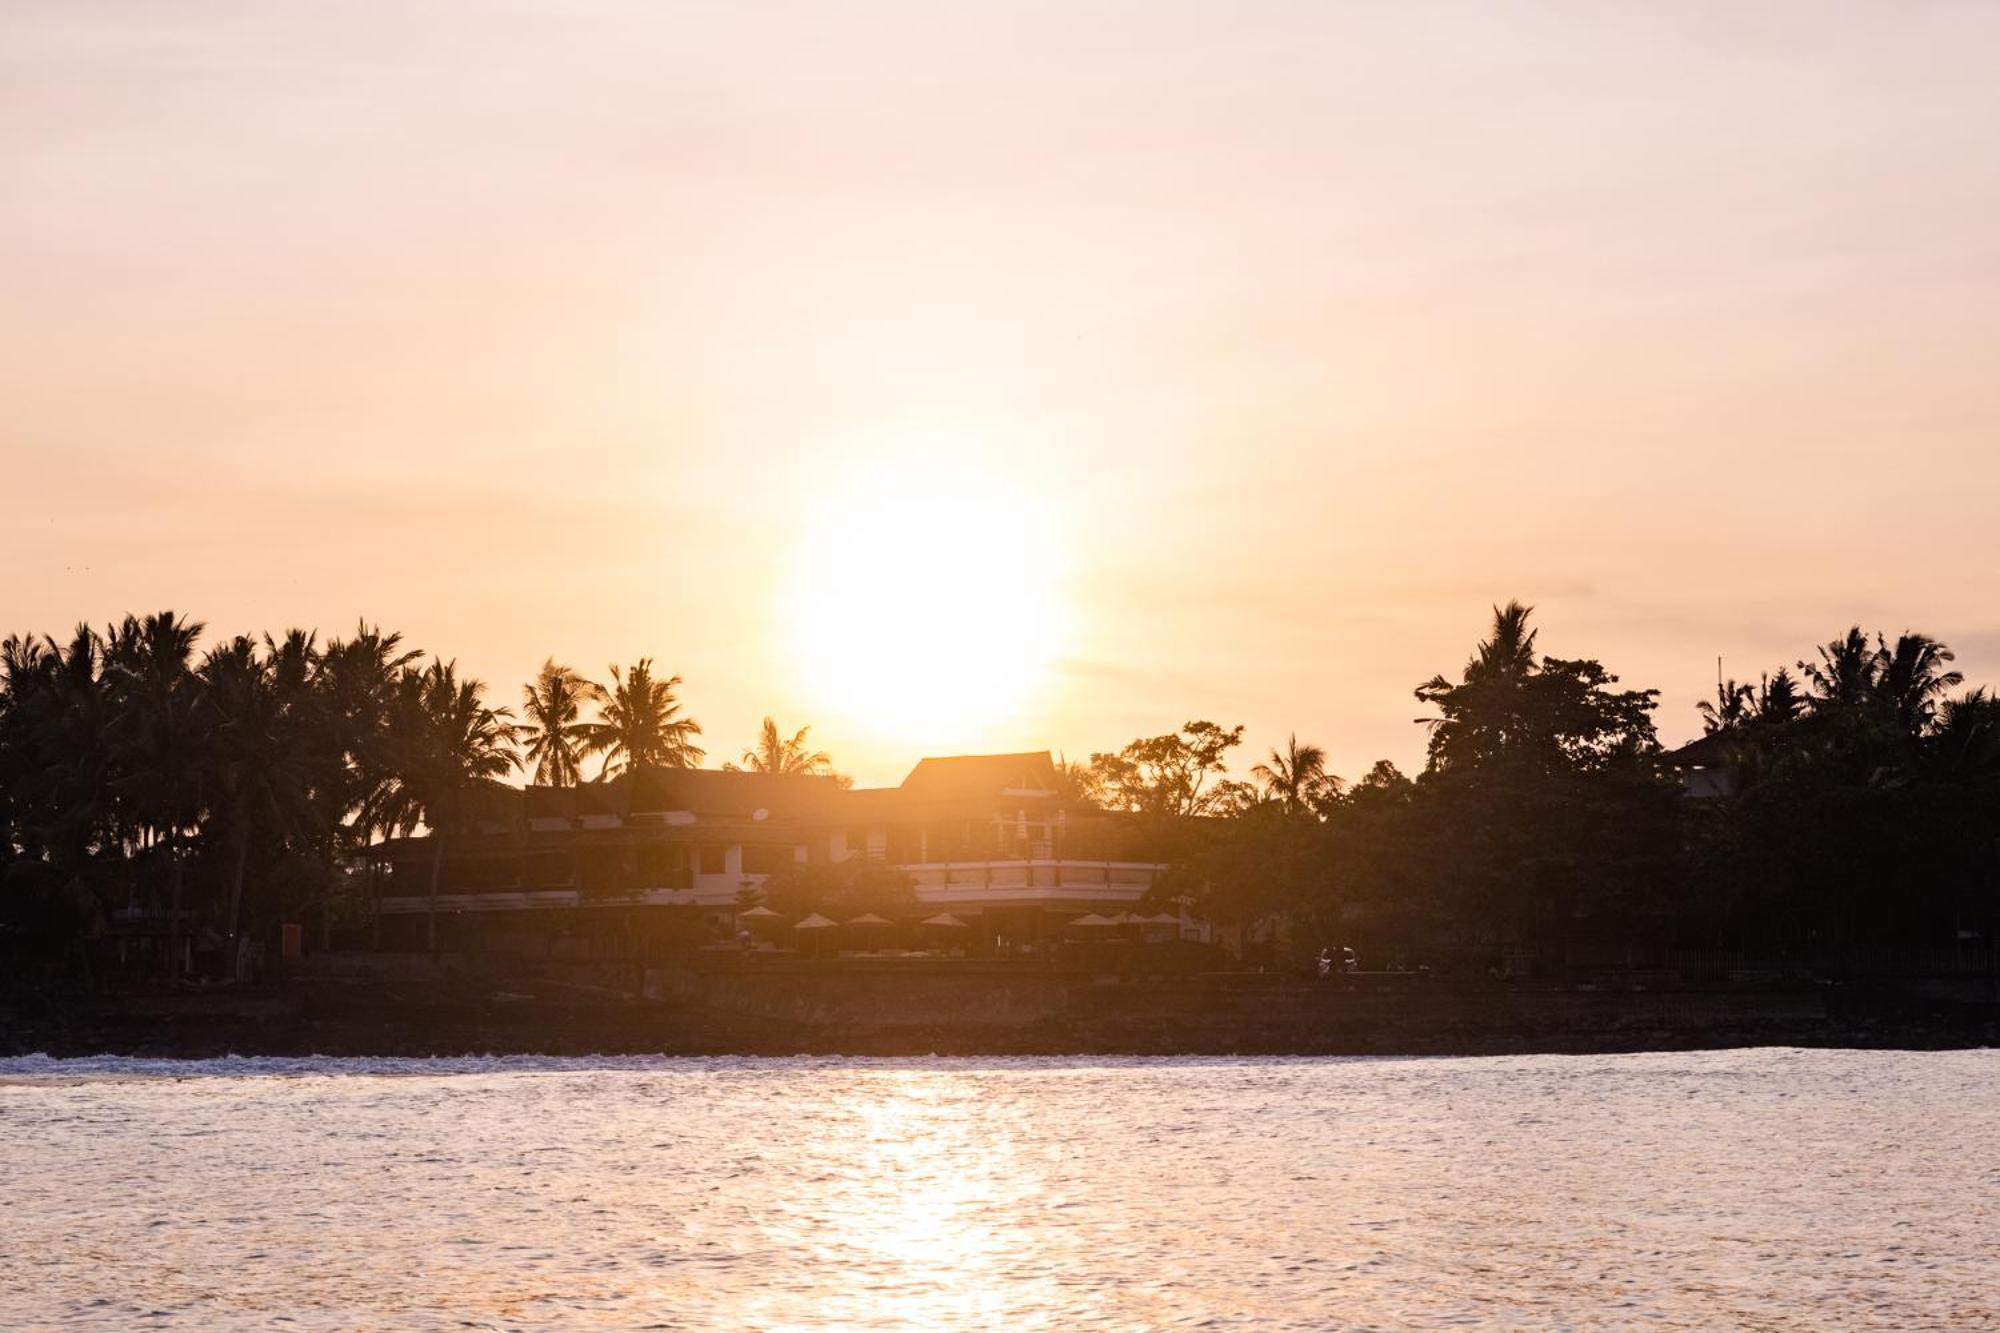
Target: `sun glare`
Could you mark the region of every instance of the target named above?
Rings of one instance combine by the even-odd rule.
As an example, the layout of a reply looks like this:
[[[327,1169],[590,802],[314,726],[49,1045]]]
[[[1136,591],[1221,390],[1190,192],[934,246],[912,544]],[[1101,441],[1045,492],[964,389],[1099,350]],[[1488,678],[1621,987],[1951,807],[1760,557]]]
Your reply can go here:
[[[937,741],[963,737],[1015,713],[1039,685],[1057,646],[1062,622],[1055,532],[1046,506],[989,476],[929,467],[904,467],[862,476],[818,513],[801,550],[793,624],[802,671],[822,705],[878,732]]]

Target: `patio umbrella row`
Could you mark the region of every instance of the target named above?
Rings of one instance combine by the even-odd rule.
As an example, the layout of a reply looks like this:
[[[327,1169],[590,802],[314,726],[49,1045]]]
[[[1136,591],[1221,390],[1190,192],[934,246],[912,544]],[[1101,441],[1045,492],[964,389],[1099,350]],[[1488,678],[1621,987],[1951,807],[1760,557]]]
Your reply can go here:
[[[1171,914],[1161,913],[1150,916],[1134,914],[1120,914],[1116,916],[1105,916],[1094,912],[1069,922],[1072,927],[1089,928],[1117,927],[1128,925],[1145,925],[1152,924],[1177,926],[1182,922],[1179,917]]]
[[[1111,928],[1129,925],[1180,925],[1182,919],[1172,914],[1160,913],[1149,916],[1127,913],[1111,916],[1091,913],[1072,920],[1068,925],[1078,928]],[[923,920],[920,925],[940,928],[969,929],[969,923],[946,911]],[[794,923],[794,929],[815,930],[835,928],[841,923],[818,913],[814,913]],[[736,914],[740,920],[783,920],[780,913],[760,905]],[[891,926],[896,923],[871,911],[844,923],[851,926]]]
[[[815,930],[834,928],[843,924],[820,914],[814,913],[794,923],[794,929]],[[926,926],[970,929],[969,924],[949,913],[942,913],[920,922]],[[896,923],[875,913],[866,913],[845,923],[851,926],[891,926]],[[760,906],[737,914],[740,919],[782,919],[780,914],[767,908]]]

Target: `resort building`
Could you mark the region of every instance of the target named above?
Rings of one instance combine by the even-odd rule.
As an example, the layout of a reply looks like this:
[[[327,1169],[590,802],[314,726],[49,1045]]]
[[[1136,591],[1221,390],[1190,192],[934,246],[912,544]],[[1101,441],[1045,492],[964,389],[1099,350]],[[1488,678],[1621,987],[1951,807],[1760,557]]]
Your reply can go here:
[[[965,944],[983,952],[1028,948],[1061,935],[1077,919],[1152,916],[1151,926],[1163,926],[1158,905],[1141,906],[1165,866],[1137,854],[1136,830],[1121,818],[1064,801],[1048,752],[923,759],[897,788],[848,789],[833,777],[664,768],[572,788],[493,788],[472,830],[447,836],[388,839],[368,849],[379,917],[392,943],[417,943],[435,912],[445,938],[463,941],[574,932],[579,918],[598,918],[626,932],[649,930],[647,918],[703,921],[710,937],[729,938],[780,872],[795,885],[889,871],[888,905],[870,909],[908,926],[945,915],[963,923]],[[767,906],[760,920],[785,925]]]
[[[1718,799],[1734,796],[1737,792],[1740,776],[1739,763],[1747,746],[1741,738],[1724,731],[1705,735],[1661,756],[1661,764],[1681,781],[1683,794],[1697,799]]]

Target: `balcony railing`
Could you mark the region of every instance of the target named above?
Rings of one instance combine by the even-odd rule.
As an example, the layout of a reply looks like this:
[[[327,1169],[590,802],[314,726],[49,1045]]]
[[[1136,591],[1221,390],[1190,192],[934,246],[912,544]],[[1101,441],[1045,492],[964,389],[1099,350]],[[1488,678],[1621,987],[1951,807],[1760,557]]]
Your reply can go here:
[[[918,901],[926,903],[968,902],[991,897],[1010,898],[1022,901],[1076,899],[1135,902],[1149,890],[1164,866],[1151,863],[1035,859],[905,864],[899,868],[910,875]]]
[[[897,867],[909,876],[919,904],[953,905],[984,902],[1027,904],[1085,902],[1135,904],[1143,897],[1166,866],[1156,863],[1033,859],[903,864]],[[703,876],[693,888],[642,887],[614,890],[544,890],[456,891],[439,894],[435,905],[440,912],[548,910],[589,906],[695,906],[726,909],[739,903],[739,889],[763,883],[762,874],[736,877]],[[384,914],[422,914],[432,905],[426,895],[389,895],[379,900]]]

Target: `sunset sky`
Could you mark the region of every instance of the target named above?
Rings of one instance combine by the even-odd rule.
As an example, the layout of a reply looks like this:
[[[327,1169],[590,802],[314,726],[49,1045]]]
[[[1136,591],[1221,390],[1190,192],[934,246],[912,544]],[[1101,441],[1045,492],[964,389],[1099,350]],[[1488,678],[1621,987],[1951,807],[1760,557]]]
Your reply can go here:
[[[766,712],[814,737],[865,782],[894,782],[921,753],[1036,747],[1083,755],[1202,716],[1249,727],[1244,765],[1294,728],[1351,778],[1379,757],[1419,763],[1414,684],[1461,664],[1497,600],[1535,603],[1549,652],[1599,656],[1629,683],[1663,689],[1662,738],[1685,740],[1717,668],[1752,678],[1854,623],[1946,638],[1973,684],[2000,675],[2000,5],[663,4],[207,5],[14,1],[0,12],[0,520],[0,633],[173,606],[228,632],[378,621],[457,659],[507,703],[548,654],[595,674],[644,654],[682,676],[714,761],[735,756]]]

